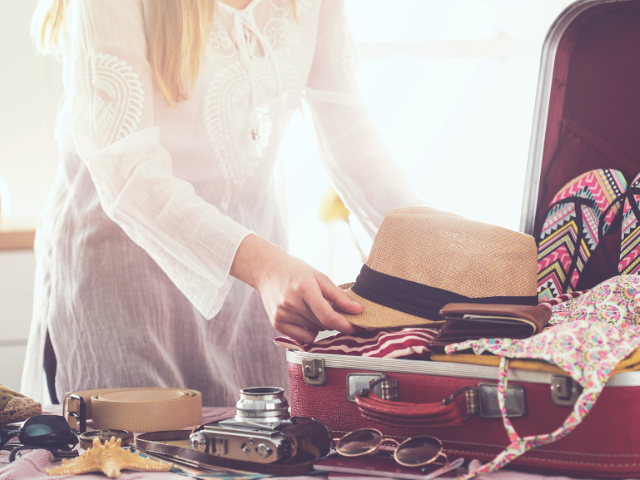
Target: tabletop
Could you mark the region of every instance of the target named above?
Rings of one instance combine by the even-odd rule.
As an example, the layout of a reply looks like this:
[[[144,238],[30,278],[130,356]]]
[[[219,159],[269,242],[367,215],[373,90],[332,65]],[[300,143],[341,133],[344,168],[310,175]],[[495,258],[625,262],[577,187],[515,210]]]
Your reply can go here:
[[[13,462],[9,464],[9,452],[0,451],[0,480],[47,480],[55,478],[61,480],[70,479],[76,475],[58,475],[53,477],[46,474],[44,469],[56,467],[59,463],[50,452],[43,450],[33,450],[19,457]],[[587,479],[571,479],[567,477],[549,476],[533,474],[505,470],[500,472],[478,476],[476,480],[589,480]],[[172,472],[144,472],[124,470],[119,478],[123,480],[171,480],[184,479],[185,475]],[[203,412],[203,423],[211,422],[229,413],[229,408],[204,407]],[[108,477],[101,473],[82,474],[79,480],[103,480]],[[291,480],[313,479],[318,480],[329,480],[326,475],[314,475],[303,477],[282,477]],[[43,414],[61,414],[61,407],[57,406],[43,407]],[[481,463],[474,459],[468,466],[472,471],[480,467]],[[226,476],[216,477],[210,475],[202,478],[235,478],[235,476]],[[440,478],[455,478],[448,475]],[[89,420],[87,430],[91,430]],[[270,480],[277,480],[276,477],[270,477]],[[362,477],[363,480],[372,477]],[[376,477],[382,480],[384,477]]]

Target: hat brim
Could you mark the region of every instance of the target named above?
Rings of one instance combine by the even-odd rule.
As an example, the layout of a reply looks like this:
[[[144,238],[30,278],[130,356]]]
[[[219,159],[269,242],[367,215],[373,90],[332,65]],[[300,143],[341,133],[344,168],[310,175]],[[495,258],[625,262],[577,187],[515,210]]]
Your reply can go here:
[[[0,425],[24,421],[25,420],[31,417],[42,414],[42,405],[29,398],[23,397],[26,401],[21,403],[18,407],[12,407],[8,404],[4,411],[0,411]]]
[[[412,315],[375,303],[360,296],[351,290],[353,283],[349,283],[338,286],[355,302],[360,304],[365,308],[362,314],[354,315],[339,311],[352,325],[367,329],[395,328],[410,327],[440,327],[445,321],[432,320]]]

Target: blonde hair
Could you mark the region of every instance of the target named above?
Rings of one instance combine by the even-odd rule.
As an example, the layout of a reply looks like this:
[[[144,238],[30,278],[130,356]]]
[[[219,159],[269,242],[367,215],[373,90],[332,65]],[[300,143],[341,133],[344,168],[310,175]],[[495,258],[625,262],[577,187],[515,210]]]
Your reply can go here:
[[[152,73],[169,105],[173,106],[187,99],[192,88],[200,72],[210,26],[211,26],[217,0],[163,0],[157,2],[156,28],[149,50],[149,60]],[[69,0],[41,0],[34,15],[32,23],[32,37],[41,52],[56,54],[59,50],[65,8]],[[291,0],[293,10],[295,16],[295,0]]]

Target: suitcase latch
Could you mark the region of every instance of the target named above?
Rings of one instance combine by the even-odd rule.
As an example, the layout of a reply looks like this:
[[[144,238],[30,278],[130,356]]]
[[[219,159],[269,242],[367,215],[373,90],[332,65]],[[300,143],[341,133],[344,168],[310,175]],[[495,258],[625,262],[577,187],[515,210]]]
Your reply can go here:
[[[466,398],[467,410],[467,414],[463,419],[463,423],[476,414],[480,414],[480,417],[486,419],[498,419],[502,417],[498,399],[498,384],[490,383],[480,383],[477,388],[464,387],[457,391],[449,397],[442,401],[442,405],[448,405],[453,402],[455,398],[464,393]],[[524,417],[527,412],[525,391],[523,387],[514,385],[508,385],[505,400],[506,411],[508,418],[517,418]]]
[[[383,400],[398,401],[398,380],[390,379],[384,374],[380,373],[353,373],[347,375],[347,396],[348,400],[355,402],[356,395],[361,394],[366,388]]]
[[[324,359],[319,359],[316,358],[312,359],[302,359],[302,373],[304,382],[309,385],[320,386],[327,383],[327,376],[324,361]]]
[[[573,406],[576,402],[582,390],[582,388],[573,378],[560,375],[552,375],[551,384],[551,394],[553,403],[560,406]]]
[[[502,417],[498,399],[498,384],[490,383],[480,383],[478,386],[478,401],[479,411],[481,418],[489,419]],[[520,418],[525,416],[527,412],[526,395],[524,387],[516,385],[508,385],[505,398],[505,407],[508,418]]]

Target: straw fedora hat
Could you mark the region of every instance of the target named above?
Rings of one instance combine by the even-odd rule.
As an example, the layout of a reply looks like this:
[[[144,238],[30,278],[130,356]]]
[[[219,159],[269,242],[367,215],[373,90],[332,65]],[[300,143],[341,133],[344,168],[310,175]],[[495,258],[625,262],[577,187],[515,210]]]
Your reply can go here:
[[[411,326],[439,326],[443,320],[438,311],[448,303],[476,303],[537,305],[537,247],[534,239],[530,236],[500,227],[466,219],[443,211],[425,207],[394,209],[387,213],[376,236],[368,259],[354,283],[339,286],[355,301],[365,306],[362,314],[352,315],[341,312],[350,323],[363,328],[391,328]]]
[[[0,425],[23,421],[30,417],[42,414],[42,405],[32,399],[10,389],[0,383]]]

